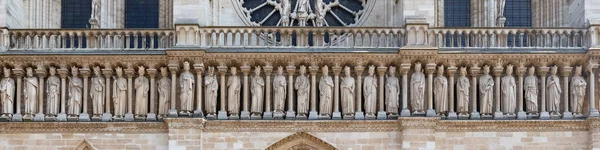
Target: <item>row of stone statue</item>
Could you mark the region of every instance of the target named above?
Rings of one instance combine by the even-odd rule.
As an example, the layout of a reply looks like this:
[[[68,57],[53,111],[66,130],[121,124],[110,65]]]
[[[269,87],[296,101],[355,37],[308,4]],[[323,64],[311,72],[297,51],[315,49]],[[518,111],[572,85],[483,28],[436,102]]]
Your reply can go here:
[[[196,77],[190,72],[190,64],[184,61],[183,70],[177,77],[178,66],[170,71],[165,67],[160,68],[160,77],[156,90],[155,85],[156,68],[147,69],[143,66],[138,67],[138,76],[133,80],[134,72],[132,68],[125,69],[126,77],[123,68],[117,67],[112,74],[113,69],[96,67],[92,69],[72,67],[70,77],[67,69],[58,69],[50,67],[48,79],[44,68],[39,66],[35,71],[30,67],[25,69],[25,77],[20,81],[24,71],[19,68],[13,69],[18,83],[12,78],[10,69],[4,68],[4,77],[0,83],[0,98],[2,106],[2,120],[65,121],[69,120],[90,121],[111,121],[156,120],[163,117],[192,116],[201,117],[205,114],[208,119],[377,119],[396,118],[400,116],[437,116],[449,119],[474,119],[487,118],[504,119],[517,118],[521,119],[538,118],[542,119],[584,117],[583,106],[587,83],[581,75],[582,70],[580,66],[576,67],[569,87],[570,67],[563,67],[563,87],[557,74],[558,67],[549,67],[550,75],[546,77],[545,73],[539,74],[540,80],[535,74],[535,67],[528,68],[530,73],[523,82],[523,67],[519,68],[518,82],[513,75],[513,65],[494,68],[495,78],[490,75],[490,66],[483,66],[483,74],[479,76],[478,69],[471,68],[471,81],[467,76],[467,69],[461,66],[456,83],[454,77],[457,67],[446,68],[428,63],[426,77],[419,62],[415,64],[410,82],[407,75],[410,65],[402,67],[402,82],[394,75],[397,71],[395,66],[383,67],[368,66],[368,75],[362,77],[362,67],[355,67],[357,79],[352,76],[351,67],[343,67],[344,75],[340,77],[341,67],[333,66],[333,79],[329,74],[329,66],[314,66],[308,67],[300,66],[294,81],[295,66],[278,67],[271,84],[272,66],[264,66],[265,77],[261,75],[263,67],[258,66],[254,67],[254,75],[249,77],[250,67],[245,65],[239,68],[243,73],[243,81],[237,74],[238,67],[218,66],[219,80],[214,67],[208,67],[207,75],[203,76],[204,66],[201,65]],[[88,93],[91,99],[92,107],[91,118],[87,110]],[[158,91],[158,111],[156,114],[154,105],[155,91]],[[24,111],[20,111],[20,100],[22,95]],[[88,91],[88,79],[91,75],[91,84]],[[590,106],[590,113],[598,112]],[[433,78],[434,70],[437,70],[437,77]],[[176,107],[177,102],[171,100],[178,100],[180,108]],[[81,69],[83,79],[78,77]],[[527,110],[522,110],[525,101]],[[402,95],[402,105],[400,105],[400,95]],[[316,78],[320,72],[318,84]],[[311,74],[307,76],[307,68]],[[146,78],[146,70],[150,78]],[[408,98],[410,94],[410,109]],[[284,69],[288,72],[284,76]],[[447,71],[448,77],[444,76]]]

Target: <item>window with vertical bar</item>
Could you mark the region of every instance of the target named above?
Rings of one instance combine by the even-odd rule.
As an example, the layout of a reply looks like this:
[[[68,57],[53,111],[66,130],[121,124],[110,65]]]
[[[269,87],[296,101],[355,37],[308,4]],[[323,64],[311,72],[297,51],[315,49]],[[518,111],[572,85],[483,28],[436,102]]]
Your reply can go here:
[[[471,27],[470,14],[470,0],[444,0],[444,27]],[[464,35],[460,34],[453,34],[447,33],[445,39],[446,43],[445,46],[450,47],[465,46],[466,42],[465,41],[466,39]]]
[[[505,7],[504,16],[506,17],[506,21],[505,26],[508,27],[532,27],[531,14],[531,0],[506,0]],[[526,46],[527,40],[527,34],[521,35],[520,36],[520,32],[515,34],[508,34],[508,47],[522,47]]]
[[[125,28],[159,28],[159,0],[125,0]],[[146,48],[151,47],[151,39],[154,39],[154,41],[158,41],[158,37],[153,35],[141,36],[143,35],[137,35],[136,34],[137,38],[133,35],[130,35],[129,39],[127,39],[131,44],[129,48]],[[158,47],[158,42],[154,42],[154,47]],[[145,43],[145,47],[143,47],[142,43]],[[137,40],[137,45],[135,45],[135,41]]]

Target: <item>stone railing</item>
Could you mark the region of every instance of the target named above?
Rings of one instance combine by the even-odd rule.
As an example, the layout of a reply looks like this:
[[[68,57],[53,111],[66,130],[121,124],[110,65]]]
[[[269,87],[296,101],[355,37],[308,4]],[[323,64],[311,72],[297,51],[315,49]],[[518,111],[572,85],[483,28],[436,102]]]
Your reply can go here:
[[[176,29],[178,39],[176,46],[184,47],[221,48],[303,48],[307,47],[314,48],[398,48],[405,45],[405,33],[403,28],[377,27],[304,27],[300,28],[296,27],[250,27],[246,26],[240,27],[199,27],[196,25],[177,25]]]
[[[588,29],[568,28],[433,28],[429,30],[430,38],[434,40],[430,45],[444,49],[479,49],[483,48],[520,49],[541,49],[545,50],[570,49],[583,49],[589,47],[590,43],[588,39]]]
[[[3,42],[8,45],[10,50],[71,50],[75,49],[80,50],[158,50],[172,47],[175,38],[172,29],[16,29],[8,30],[8,35],[3,37],[8,37],[10,42]]]

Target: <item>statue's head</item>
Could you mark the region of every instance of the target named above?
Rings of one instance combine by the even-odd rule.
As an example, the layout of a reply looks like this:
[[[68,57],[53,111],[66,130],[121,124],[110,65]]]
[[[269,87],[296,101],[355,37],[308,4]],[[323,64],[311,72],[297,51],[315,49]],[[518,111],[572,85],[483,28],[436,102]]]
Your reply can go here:
[[[162,77],[167,77],[168,76],[168,72],[167,67],[162,67],[161,66],[160,71]]]
[[[535,66],[531,66],[529,69],[529,73],[528,71],[529,75],[533,76],[535,73]]]
[[[575,73],[573,73],[577,76],[581,75],[582,71],[582,66],[580,65],[581,66],[576,66],[575,71]]]
[[[260,66],[256,66],[254,72],[256,76],[259,76],[261,72],[261,67]]]
[[[283,67],[281,66],[279,66],[277,71],[278,75],[283,75]]]
[[[485,75],[489,74],[490,70],[490,67],[488,65],[484,65],[483,70],[484,74],[487,74]]]
[[[138,69],[138,73],[141,77],[142,76],[145,74],[145,67],[143,66],[139,66]]]
[[[116,69],[116,73],[118,77],[121,77],[123,73],[123,69],[121,67],[117,67]]]
[[[462,76],[466,76],[467,74],[467,68],[465,67],[461,67],[460,70],[460,75]]]
[[[100,76],[101,72],[100,73],[101,70],[99,66],[95,66],[94,68],[93,66],[93,71],[96,76]]]
[[[72,66],[71,69],[71,73],[73,76],[77,76],[78,74],[79,68],[75,66]]]
[[[322,66],[322,71],[323,75],[328,75],[329,71],[328,73],[328,67],[326,64],[323,68]]]
[[[236,67],[232,67],[230,68],[231,72],[232,75],[236,75],[237,73],[237,68]]]
[[[307,67],[303,65],[301,65],[299,69],[299,73],[302,75],[306,74],[306,71]]]
[[[437,70],[438,71],[438,75],[442,76],[444,72],[444,65],[440,65]]]
[[[415,69],[414,67],[416,73],[417,72],[422,72],[421,68],[422,69],[421,63],[420,62],[416,62],[415,65]]]
[[[390,66],[388,70],[390,75],[393,76],[395,75],[396,71],[396,67],[394,66]]]
[[[33,75],[33,69],[31,67],[27,67],[29,68],[26,68],[26,73],[28,77],[32,77]]]
[[[347,65],[344,69],[344,71],[346,75],[347,76],[351,76],[351,68],[348,66]]]
[[[375,70],[375,66],[371,65],[371,67],[370,65],[368,69],[368,73],[370,76],[374,75]]]
[[[3,69],[4,77],[10,77],[11,71],[8,67],[4,67]]]
[[[52,77],[53,76],[56,74],[56,68],[52,66],[50,66],[49,69],[49,73]]]
[[[508,64],[506,69],[506,73],[507,75],[511,75],[513,72],[513,68],[515,67],[511,64]]]
[[[549,72],[553,75],[556,75],[558,68],[559,67],[555,65],[551,67],[551,71]]]
[[[186,61],[183,63],[183,67],[184,71],[189,71],[190,69],[190,63]]]

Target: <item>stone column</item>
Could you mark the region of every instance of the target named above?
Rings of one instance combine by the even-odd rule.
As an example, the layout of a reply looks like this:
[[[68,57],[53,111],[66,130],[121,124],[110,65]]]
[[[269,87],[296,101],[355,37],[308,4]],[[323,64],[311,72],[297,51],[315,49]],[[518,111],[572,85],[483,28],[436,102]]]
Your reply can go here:
[[[68,71],[65,67],[61,67],[61,69],[57,69],[57,71],[60,77],[61,81],[61,89],[60,104],[61,102],[60,108],[60,112],[57,118],[57,121],[67,121],[66,106],[65,104],[67,103],[66,100],[66,88],[67,84],[66,79],[68,75],[69,72]]]
[[[477,78],[479,74],[480,70],[480,67],[475,64],[470,68],[471,82],[471,90],[469,94],[471,95],[471,97],[470,101],[472,102],[471,107],[471,112],[470,119],[474,120],[479,119],[481,119],[480,113],[477,110],[477,105],[478,107],[477,100],[478,91],[477,84]]]
[[[44,95],[46,90],[46,86],[44,85],[45,79],[45,78],[47,75],[47,71],[42,66],[38,66],[35,72],[38,77],[38,96],[38,103],[37,101],[38,107],[37,107],[38,112],[33,119],[33,121],[45,121],[44,108],[45,107],[43,107],[45,103],[44,100]],[[66,120],[66,115],[65,117],[65,122]],[[53,118],[51,119],[55,119],[57,118]],[[26,119],[26,118],[27,117],[23,118]]]
[[[223,65],[221,65],[217,67],[220,77],[220,109],[218,113],[217,118],[220,120],[226,120],[228,119],[226,107],[226,76],[225,78],[227,71],[228,67]]]
[[[265,65],[263,68],[263,69],[265,72],[265,111],[263,114],[263,119],[268,120],[269,120],[273,119],[273,115],[271,109],[271,91],[272,87],[271,82],[271,75],[273,70],[273,66],[269,65]]]
[[[494,93],[495,91],[494,100],[494,107],[493,107],[495,110],[493,117],[495,119],[504,119],[503,113],[501,111],[501,99],[500,78],[502,74],[503,70],[503,67],[499,65],[495,67],[493,71],[494,77],[494,82],[495,80],[494,87]]]
[[[82,112],[79,116],[79,121],[91,121],[88,111],[88,104],[89,86],[89,82],[88,80],[91,74],[90,69],[86,66],[82,67],[84,68],[79,69],[79,71],[82,77],[83,81],[83,88],[82,99],[83,103],[82,108]]]
[[[540,106],[541,110],[540,116],[539,118],[544,120],[549,119],[550,119],[550,115],[549,114],[546,110],[546,76],[549,70],[549,67],[547,67],[543,66],[545,67],[540,67],[538,74],[540,76],[541,88],[541,96],[540,100],[541,104]]]
[[[449,91],[448,100],[449,107],[448,115],[447,119],[452,119],[450,120],[456,119],[458,118],[457,113],[456,115],[454,104],[455,106],[455,101],[454,97],[455,91],[455,75],[458,68],[454,66],[450,66],[447,70],[449,82],[448,80],[448,93]]]
[[[11,120],[13,121],[17,121],[18,122],[23,121],[23,117],[21,113],[21,106],[22,88],[22,80],[25,73],[23,69],[20,66],[16,65],[15,69],[12,69],[13,74],[16,76],[16,100],[15,98],[16,104],[16,110],[14,115],[13,115]]]
[[[102,116],[101,120],[105,122],[110,121],[112,120],[111,107],[111,96],[112,98],[111,91],[111,78],[113,75],[113,71],[111,67],[107,64],[105,69],[102,69],[102,72],[105,77],[106,84],[105,87],[105,107],[105,112]]]
[[[573,115],[572,114],[569,110],[569,93],[570,95],[569,86],[569,78],[573,68],[569,66],[565,66],[562,71],[563,79],[563,92],[562,90],[563,98],[563,108],[564,106],[563,115],[563,119],[573,119]]]
[[[288,97],[287,95],[288,103],[288,109],[286,112],[286,120],[291,120],[295,119],[294,102],[294,85],[293,78],[296,68],[295,66],[291,65],[290,65],[286,67],[288,78],[288,84],[287,82],[288,88],[288,93],[287,91]]]
[[[407,117],[411,115],[410,111],[408,108],[408,73],[410,70],[411,64],[409,63],[403,63],[402,65],[401,63],[401,67],[400,71],[402,75],[402,106],[401,117]]]
[[[316,76],[319,70],[319,66],[313,66],[315,65],[311,66],[310,65],[309,69],[311,76],[311,94],[310,105],[309,120],[317,120],[318,118],[318,113],[316,110],[317,102],[316,97],[317,93],[316,84]]]
[[[362,111],[363,109],[362,104],[362,81],[363,79],[362,74],[365,68],[360,64],[359,64],[355,67],[356,79],[355,77],[356,83],[355,91],[356,93],[355,101],[356,109],[355,116],[355,120],[364,120],[365,118],[364,112]]]
[[[177,79],[177,73],[179,70],[179,65],[176,63],[171,63],[168,65],[171,76],[171,100],[171,107],[167,115],[169,117],[178,117],[178,113],[176,108],[177,92],[177,88],[176,88],[178,84]]]
[[[241,72],[242,70],[243,76],[243,93],[242,91],[243,104],[242,111],[239,118],[248,120],[250,119],[249,104],[249,79],[248,75],[250,70],[250,66],[246,65],[244,65],[240,67]]]
[[[124,69],[125,76],[127,77],[127,113],[125,114],[124,121],[134,121],[135,119],[133,113],[133,81],[132,79],[135,73],[134,69],[130,68],[132,67],[130,66],[126,69]]]
[[[524,96],[523,98],[524,92],[523,94],[524,88],[523,86],[524,82],[524,77],[523,77],[526,72],[527,68],[523,66],[521,66],[517,69],[516,74],[518,76],[517,89],[517,108],[518,112],[517,115],[517,119],[522,120],[527,119],[527,115],[525,111],[523,110],[524,100]]]
[[[150,65],[148,69],[146,69],[150,78],[150,95],[149,99],[150,103],[150,109],[148,114],[147,115],[146,120],[149,121],[155,121],[157,120],[156,109],[156,80],[155,80],[157,72],[157,69],[154,68],[153,65]]]
[[[379,120],[383,120],[387,119],[387,114],[385,110],[385,98],[384,94],[385,88],[385,81],[384,83],[385,77],[385,73],[387,69],[388,68],[384,66],[381,66],[377,67],[377,73],[379,77],[378,88],[378,108],[377,119]]]
[[[436,64],[434,63],[430,63],[426,65],[427,81],[427,102],[428,108],[426,114],[427,117],[436,117],[437,115],[434,109],[433,108],[433,73],[435,72]]]
[[[589,102],[589,106],[588,117],[596,117],[600,116],[600,114],[596,108],[595,107],[595,85],[596,85],[595,81],[595,77],[593,69],[597,68],[598,64],[597,63],[593,63],[590,62],[589,66],[588,64],[588,70],[590,74],[588,84],[589,86],[588,91],[589,89],[588,93],[589,99],[588,97]]]
[[[204,85],[203,78],[202,78],[204,71],[204,64],[202,63],[197,63],[193,65],[194,69],[196,72],[196,111],[195,109],[193,113],[193,117],[205,118],[204,117],[204,116],[202,108],[203,108],[202,104],[203,104],[202,100],[203,96],[202,92],[203,92],[202,88]]]
[[[333,110],[332,119],[335,120],[341,120],[342,118],[340,110],[339,112],[340,94],[340,90],[339,75],[341,71],[341,69],[343,68],[336,64],[336,65],[332,67],[332,69],[334,77],[334,93]]]

